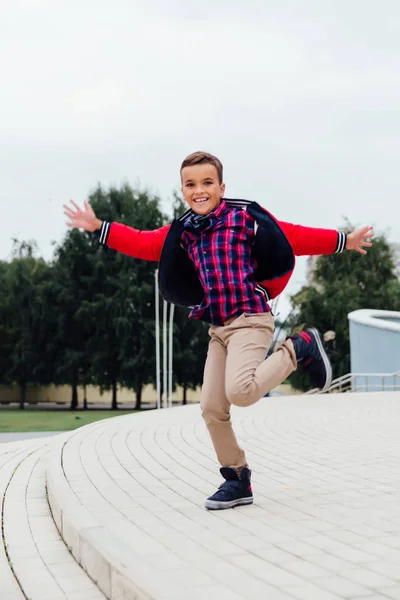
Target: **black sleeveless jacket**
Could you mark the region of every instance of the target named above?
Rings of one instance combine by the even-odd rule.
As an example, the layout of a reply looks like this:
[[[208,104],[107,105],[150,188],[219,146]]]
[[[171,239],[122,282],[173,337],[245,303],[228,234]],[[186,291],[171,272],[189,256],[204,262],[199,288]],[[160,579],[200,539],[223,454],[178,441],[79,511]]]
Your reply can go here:
[[[268,282],[275,279],[284,277],[293,271],[295,263],[295,256],[291,245],[279,224],[269,213],[255,202],[244,200],[234,200],[224,199],[227,205],[232,208],[244,208],[255,221],[255,236],[252,251],[253,256],[257,263],[255,279],[268,293]],[[179,306],[192,307],[200,304],[204,296],[204,291],[194,266],[187,253],[181,246],[181,238],[185,222],[194,212],[189,210],[173,221],[164,243],[159,264],[159,285],[161,294],[165,300]]]

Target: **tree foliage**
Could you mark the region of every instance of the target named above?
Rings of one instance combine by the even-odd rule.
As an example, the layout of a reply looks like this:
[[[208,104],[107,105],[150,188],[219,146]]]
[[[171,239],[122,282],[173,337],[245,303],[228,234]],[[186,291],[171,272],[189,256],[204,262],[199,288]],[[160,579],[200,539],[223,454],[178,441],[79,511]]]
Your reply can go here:
[[[47,362],[46,348],[40,344],[44,333],[42,293],[49,279],[50,269],[44,260],[35,257],[36,247],[34,242],[22,242],[14,241],[12,261],[8,264],[3,263],[0,270],[1,284],[0,305],[1,309],[0,326],[2,336],[1,382],[6,383],[14,382],[18,384],[20,392],[20,408],[24,408],[26,388],[29,383],[48,383],[51,378],[51,370]]]
[[[400,283],[396,278],[394,261],[392,251],[384,235],[374,238],[372,247],[365,256],[351,251],[318,257],[314,272],[312,285],[305,286],[291,298],[294,312],[288,323],[293,332],[308,327],[316,327],[322,333],[328,330],[334,330],[336,334],[335,342],[327,345],[333,369],[333,377],[339,377],[351,371],[348,313],[363,308],[387,310],[400,310]],[[292,384],[300,389],[304,389],[310,385],[300,368],[291,377]],[[348,223],[348,231],[355,229]]]
[[[17,384],[20,389],[21,407],[24,406],[26,385],[66,384],[71,386],[71,409],[78,408],[78,387],[91,384],[112,392],[112,408],[118,408],[118,387],[125,387],[132,390],[136,397],[136,408],[140,408],[143,386],[155,383],[156,372],[155,357],[155,277],[156,263],[132,258],[100,245],[96,234],[70,230],[55,250],[53,259],[48,264],[39,256],[34,242],[16,242],[11,262],[0,262],[0,384]],[[113,187],[107,190],[99,186],[89,195],[89,200],[98,217],[109,222],[117,221],[141,230],[152,230],[162,226],[169,221],[160,209],[160,199],[146,191],[124,185],[118,189]],[[207,345],[207,325],[188,319],[188,311],[177,307],[175,311],[174,330],[174,385],[182,385],[186,401],[186,390],[201,385]],[[174,194],[174,215],[181,214],[188,207]]]

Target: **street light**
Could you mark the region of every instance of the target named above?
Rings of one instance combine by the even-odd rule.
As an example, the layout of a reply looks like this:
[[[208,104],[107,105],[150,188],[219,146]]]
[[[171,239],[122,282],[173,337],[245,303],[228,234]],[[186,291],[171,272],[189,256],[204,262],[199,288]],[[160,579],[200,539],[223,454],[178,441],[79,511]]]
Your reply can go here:
[[[163,304],[163,395],[163,408],[172,407],[173,362],[173,331],[174,305],[170,303],[169,328],[169,340],[167,344],[168,303],[164,299]],[[159,297],[158,268],[155,272],[155,326],[156,348],[156,377],[157,399],[157,409],[161,408],[161,395],[160,356],[160,334],[159,311]],[[169,365],[168,362],[168,353],[169,355]]]
[[[155,271],[155,330],[156,352],[156,379],[157,401],[157,409],[160,409],[161,405],[160,375],[160,345],[159,310],[159,297],[158,274],[158,268]]]
[[[170,303],[170,309],[169,332],[169,384],[168,393],[169,407],[172,407],[172,396],[173,374],[173,327],[174,311],[175,305]]]

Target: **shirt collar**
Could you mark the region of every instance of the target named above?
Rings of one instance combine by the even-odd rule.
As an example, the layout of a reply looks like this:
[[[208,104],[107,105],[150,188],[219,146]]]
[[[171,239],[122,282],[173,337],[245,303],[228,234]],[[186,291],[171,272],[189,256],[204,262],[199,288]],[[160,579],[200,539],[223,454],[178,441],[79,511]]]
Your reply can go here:
[[[206,215],[200,215],[192,211],[192,213],[187,220],[185,225],[187,225],[192,228],[196,230],[202,230],[214,225],[224,217],[227,212],[229,212],[229,208],[226,203],[224,199],[222,199],[219,205],[215,210],[210,213]]]

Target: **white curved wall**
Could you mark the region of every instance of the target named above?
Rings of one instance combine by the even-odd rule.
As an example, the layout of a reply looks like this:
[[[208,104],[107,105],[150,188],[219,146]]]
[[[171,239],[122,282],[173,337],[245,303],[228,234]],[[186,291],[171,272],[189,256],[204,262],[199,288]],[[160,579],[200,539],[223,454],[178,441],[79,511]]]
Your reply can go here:
[[[364,309],[352,312],[348,316],[350,328],[351,368],[351,373],[392,373],[400,371],[400,312]]]

